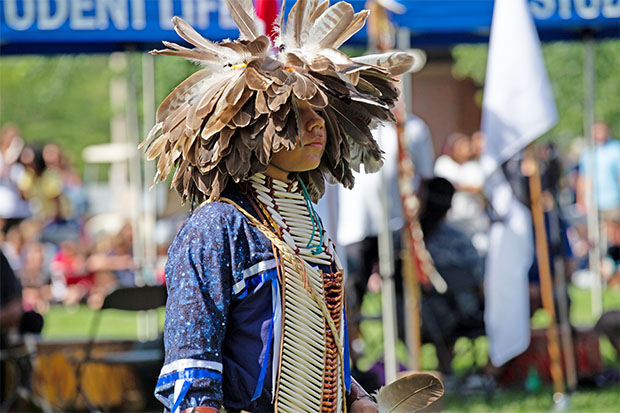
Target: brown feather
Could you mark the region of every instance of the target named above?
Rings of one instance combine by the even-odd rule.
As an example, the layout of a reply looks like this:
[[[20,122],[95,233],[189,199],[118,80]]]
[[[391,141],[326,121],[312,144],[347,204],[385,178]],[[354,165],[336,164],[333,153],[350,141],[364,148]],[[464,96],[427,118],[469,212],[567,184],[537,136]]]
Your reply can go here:
[[[240,32],[240,38],[252,40],[263,34],[259,27],[258,22],[260,21],[256,15],[252,0],[225,0],[225,3]]]
[[[267,114],[271,111],[270,110],[267,105],[266,97],[265,92],[259,91],[256,92],[255,108],[255,112],[254,117],[258,117],[258,115],[263,114]]]
[[[346,133],[346,135],[352,139],[352,141],[363,147],[376,147],[377,145],[372,136],[369,126],[358,114],[351,111],[347,104],[338,99],[330,99],[330,106],[338,122]]]
[[[236,41],[232,42],[225,42],[220,44],[224,48],[230,49],[231,50],[242,59],[251,57],[247,47],[241,43]]]
[[[159,156],[165,148],[165,146],[168,140],[166,135],[162,135],[157,138],[153,140],[152,144],[146,149],[146,159],[150,161],[154,159]]]
[[[309,20],[310,22],[314,22],[315,21],[328,9],[329,5],[329,0],[325,0],[319,4],[314,11],[311,16]]]
[[[176,15],[172,20],[175,30],[182,38],[191,44],[215,55],[220,54],[220,60],[233,61],[238,60],[239,56],[235,53],[231,51],[228,51],[220,45],[209,41],[201,35],[185,21]]]
[[[336,49],[346,42],[349,38],[359,31],[365,24],[370,12],[366,9],[355,14],[352,20],[349,25],[333,42],[332,47]]]
[[[294,72],[295,77],[296,79],[293,85],[293,92],[298,99],[306,101],[310,99],[317,93],[317,89],[313,82],[309,78],[304,75]]]
[[[232,86],[228,89],[226,95],[225,93],[223,97],[225,101],[228,105],[237,105],[243,94],[245,90],[246,86],[246,81],[244,75],[246,71],[244,70],[240,76],[235,80],[233,81]]]
[[[232,127],[236,127],[243,128],[249,125],[253,118],[254,110],[254,98],[253,95],[235,115],[232,120]]]
[[[348,3],[341,1],[328,8],[313,24],[310,35],[308,39],[308,44],[317,44],[320,48],[332,47],[334,43],[349,26],[353,19],[354,14],[353,7]]]
[[[214,114],[208,119],[204,127],[201,131],[201,135],[203,139],[207,139],[214,134],[218,132],[229,123],[235,114],[236,114],[249,98],[253,91],[244,88],[241,96],[235,105],[230,105],[225,103],[225,99],[220,99],[214,110]]]
[[[185,131],[187,129],[182,125],[184,124],[179,124],[166,134],[168,141],[172,144],[174,144],[181,136]],[[194,131],[189,135],[195,135]]]
[[[265,54],[269,50],[271,43],[268,37],[264,35],[262,35],[247,44],[247,49],[250,54],[254,57],[261,56]]]
[[[281,105],[285,103],[288,99],[290,94],[291,88],[287,86],[282,93],[276,94],[272,97],[268,97],[268,106],[270,110],[271,111],[275,111],[279,109]]]
[[[196,104],[195,116],[201,119],[203,119],[213,111],[220,98],[220,97],[225,90],[225,86],[230,80],[225,78],[218,81],[214,81],[210,86],[208,90],[204,92],[200,99]]]
[[[319,4],[319,0],[307,0],[304,7],[302,21],[302,26],[299,35],[299,47],[302,47],[306,42],[310,31],[312,27],[313,20],[311,18]]]
[[[261,73],[253,67],[248,66],[245,70],[245,81],[249,89],[256,90],[265,91],[272,83],[271,79]]]
[[[172,114],[167,117],[163,122],[162,129],[162,133],[166,134],[173,128],[180,124],[180,123],[184,121],[187,114],[188,109],[190,108],[190,104],[186,102],[175,110]]]
[[[327,106],[328,104],[328,100],[327,96],[321,89],[317,87],[316,92],[317,92],[312,98],[308,100],[308,103],[314,107],[315,108],[323,108]]]
[[[294,6],[297,6],[297,10],[294,16],[293,23],[293,47],[301,47],[301,33],[303,29],[304,15],[306,9],[306,5],[309,0],[297,0]],[[290,21],[290,14],[287,23],[287,25]]]
[[[327,70],[334,71],[335,67],[331,60],[325,56],[319,55],[312,59],[309,65],[310,70],[318,72],[322,72]]]
[[[165,55],[169,56],[180,57],[199,63],[214,63],[220,61],[220,56],[205,51],[200,49],[170,50],[172,49],[162,49],[160,50],[151,50],[149,54],[156,55]]]
[[[166,97],[157,110],[156,117],[157,122],[161,122],[180,106],[188,100],[192,95],[197,93],[205,79],[213,73],[213,69],[209,68],[205,68],[191,75],[180,84]]]
[[[423,409],[438,400],[444,394],[444,388],[442,382],[436,377],[427,373],[414,373],[379,389],[376,395],[379,411],[383,413],[396,413],[415,412]]]
[[[404,73],[410,70],[414,63],[414,57],[409,53],[399,51],[391,52],[381,54],[369,55],[353,58],[353,61],[377,66],[386,69],[391,76],[396,76]]]
[[[275,133],[275,128],[273,124],[270,119],[262,133],[262,145],[256,148],[256,153],[259,160],[263,165],[267,165],[271,157],[272,151],[272,147],[273,137]]]

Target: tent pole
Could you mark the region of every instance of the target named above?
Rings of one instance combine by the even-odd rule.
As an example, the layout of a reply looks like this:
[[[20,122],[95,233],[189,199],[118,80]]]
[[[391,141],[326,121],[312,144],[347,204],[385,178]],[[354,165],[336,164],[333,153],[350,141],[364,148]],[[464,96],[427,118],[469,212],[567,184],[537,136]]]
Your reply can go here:
[[[155,162],[146,162],[146,155],[142,152],[142,161],[144,182],[142,187],[143,213],[144,226],[143,230],[144,242],[144,253],[143,264],[146,284],[155,284],[155,264],[157,256],[157,248],[154,236],[154,232],[157,210],[157,190],[149,190],[149,186],[155,174]],[[155,123],[155,95],[154,64],[154,56],[147,53],[142,53],[142,88],[143,110],[143,135],[145,136]]]
[[[385,169],[380,170],[382,184],[380,189],[382,216],[382,223],[379,235],[379,270],[382,277],[382,316],[383,324],[384,352],[385,384],[389,384],[397,379],[396,341],[397,334],[396,327],[396,310],[395,295],[394,272],[394,254],[392,238],[392,232],[389,224],[388,209],[388,195],[386,190],[388,183],[385,174]]]
[[[146,162],[146,153],[141,154],[143,183],[141,190],[143,208],[142,213],[144,250],[142,259],[143,275],[148,286],[156,284],[156,274],[157,246],[154,234],[157,212],[157,189],[150,190],[149,186],[155,174],[155,162]],[[143,135],[144,137],[155,123],[155,79],[154,56],[147,53],[142,53],[142,67]],[[149,339],[155,339],[159,331],[157,310],[153,309],[146,312],[145,329],[146,334]]]
[[[595,179],[586,180],[585,188],[588,205],[587,212],[587,224],[589,243],[591,247],[589,250],[589,267],[592,275],[591,294],[591,310],[594,318],[598,319],[602,312],[602,292],[600,266],[601,252],[600,225],[599,223],[596,181]],[[591,153],[594,151],[595,145],[591,131],[595,116],[594,109],[595,101],[595,79],[594,64],[593,41],[591,34],[587,34],[584,39],[584,136],[587,137],[588,145]],[[594,156],[591,156],[588,167],[593,177],[596,166],[596,160]]]
[[[108,66],[112,76],[109,82],[110,115],[110,142],[114,144],[127,143],[127,114],[125,109],[127,102],[127,56],[121,52],[115,52],[109,55],[108,62]],[[129,183],[128,164],[125,159],[111,163],[109,173],[108,184],[112,191],[112,195],[115,200],[119,200],[128,191]],[[126,211],[124,207],[119,207],[118,211],[115,206],[115,212],[119,212],[125,215]],[[95,173],[93,182],[95,182],[99,172]]]
[[[140,156],[137,147],[139,143],[138,110],[136,79],[137,70],[136,66],[134,53],[135,49],[132,45],[127,45],[124,51],[128,61],[127,80],[127,104],[126,108],[127,124],[127,145],[132,151],[132,155],[128,158],[131,201],[131,216],[133,236],[133,254],[135,271],[134,276],[136,286],[143,286],[145,282],[143,271],[143,251],[144,245],[142,236],[141,207],[141,201],[140,192],[142,187],[141,178]]]
[[[563,394],[565,391],[559,343],[553,294],[553,290],[550,267],[548,245],[542,204],[540,171],[534,149],[534,143],[528,146],[528,157],[532,164],[532,173],[529,180],[529,185],[531,200],[531,210],[534,229],[536,252],[540,280],[541,296],[543,307],[550,316],[550,324],[547,330],[547,346],[551,362],[550,368],[553,381],[554,391],[554,401],[556,398],[556,394]]]

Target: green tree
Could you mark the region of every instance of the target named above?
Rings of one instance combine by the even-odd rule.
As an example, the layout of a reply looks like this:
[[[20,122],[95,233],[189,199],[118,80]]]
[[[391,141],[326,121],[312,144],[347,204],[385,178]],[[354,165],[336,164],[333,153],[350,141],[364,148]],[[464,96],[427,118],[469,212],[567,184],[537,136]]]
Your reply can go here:
[[[556,126],[542,138],[546,140],[552,139],[566,148],[574,137],[583,136],[584,102],[584,42],[556,42],[543,45],[543,52],[559,115],[559,120]],[[620,41],[616,40],[596,41],[594,48],[594,60],[596,81],[595,94],[595,119],[605,120],[611,127],[613,134],[617,137],[620,131]],[[488,45],[458,45],[451,50],[454,61],[453,74],[460,79],[470,77],[483,88],[485,78],[488,49]],[[477,100],[480,105],[482,99],[482,91]]]
[[[110,142],[110,109],[109,82],[113,75],[109,65],[109,55],[61,55],[52,57],[34,56],[24,56],[2,57],[0,61],[0,125],[11,122],[17,124],[21,130],[24,140],[28,143],[58,143],[75,166],[81,170],[83,166],[81,152],[87,145]],[[182,59],[162,56],[155,58],[156,81],[155,86],[157,103],[161,102],[174,87],[190,74],[200,68]],[[141,114],[142,101],[141,53],[129,53],[132,65],[127,65],[136,69],[136,82]]]
[[[105,56],[81,56],[63,55],[55,57],[27,56],[19,57],[3,57],[0,61],[0,123],[14,122],[18,125],[26,142],[57,143],[66,149],[71,160],[79,162],[81,150],[89,144],[109,141],[109,110],[107,61]]]

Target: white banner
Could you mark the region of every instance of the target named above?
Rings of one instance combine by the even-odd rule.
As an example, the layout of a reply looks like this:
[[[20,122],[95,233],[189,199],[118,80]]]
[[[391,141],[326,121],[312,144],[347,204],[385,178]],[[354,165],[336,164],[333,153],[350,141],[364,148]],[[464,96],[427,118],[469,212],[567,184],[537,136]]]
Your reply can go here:
[[[503,221],[492,224],[485,276],[485,322],[490,345],[489,356],[494,365],[499,366],[527,349],[530,339],[529,305],[527,272],[533,260],[533,238],[530,212],[516,199],[499,166],[515,155],[535,139],[550,129],[557,122],[557,113],[542,54],[539,39],[526,0],[496,0],[491,29],[482,115],[482,130],[486,138],[486,145],[482,158],[482,165],[486,176],[485,191],[495,210]]]

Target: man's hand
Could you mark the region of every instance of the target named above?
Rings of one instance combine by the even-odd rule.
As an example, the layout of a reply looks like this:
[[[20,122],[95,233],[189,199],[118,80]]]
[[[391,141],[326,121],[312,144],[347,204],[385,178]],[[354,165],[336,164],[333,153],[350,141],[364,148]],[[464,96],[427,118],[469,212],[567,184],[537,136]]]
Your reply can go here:
[[[379,412],[377,404],[368,398],[364,397],[353,402],[350,407],[350,413],[377,413]]]

